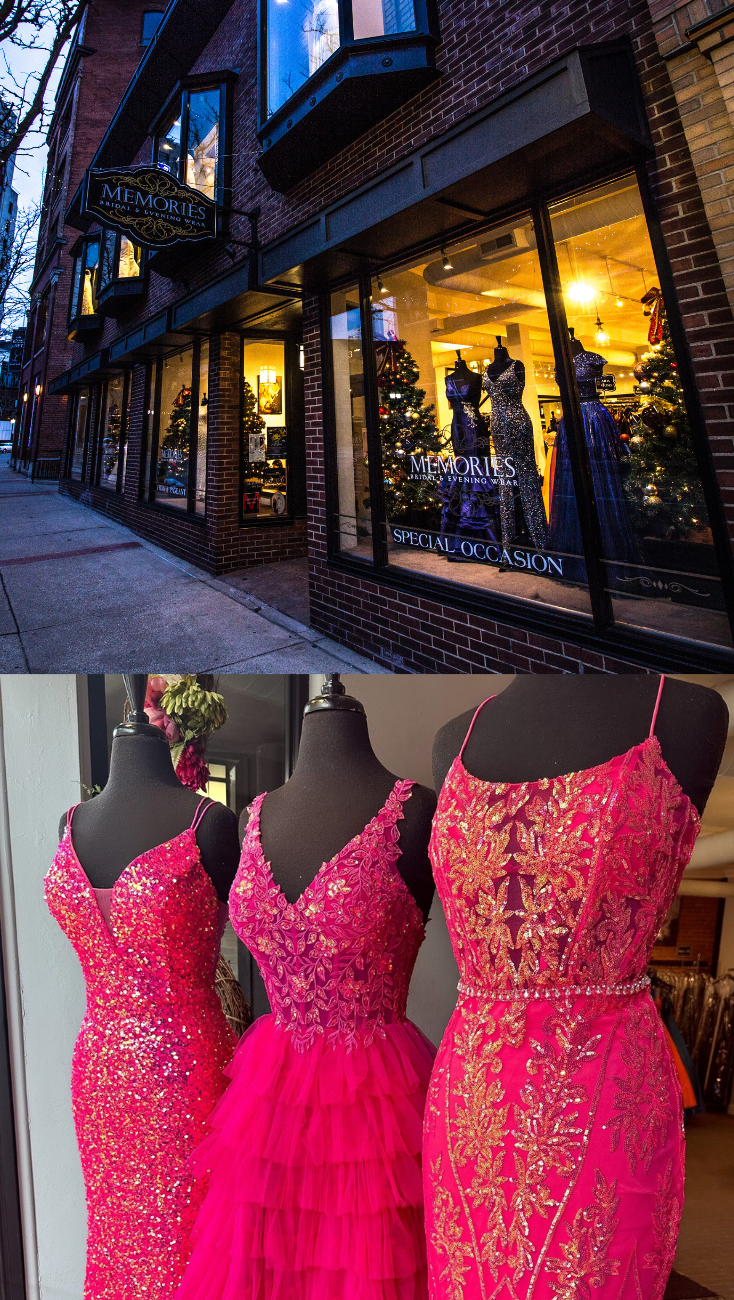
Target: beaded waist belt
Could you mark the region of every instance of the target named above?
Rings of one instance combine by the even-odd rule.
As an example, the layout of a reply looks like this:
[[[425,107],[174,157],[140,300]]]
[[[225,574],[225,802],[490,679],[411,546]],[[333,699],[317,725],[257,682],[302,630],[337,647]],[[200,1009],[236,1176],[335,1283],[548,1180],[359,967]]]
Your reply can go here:
[[[612,985],[565,985],[561,984],[547,987],[475,988],[462,981],[457,985],[460,997],[474,997],[487,1001],[524,1000],[542,1000],[546,1001],[584,996],[606,996],[631,997],[647,989],[650,982],[646,974],[633,981]]]

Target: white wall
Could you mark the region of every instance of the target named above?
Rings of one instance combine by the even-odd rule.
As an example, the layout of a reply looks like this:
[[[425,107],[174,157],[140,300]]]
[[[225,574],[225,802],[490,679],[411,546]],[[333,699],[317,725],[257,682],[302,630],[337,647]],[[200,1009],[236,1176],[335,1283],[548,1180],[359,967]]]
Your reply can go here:
[[[512,681],[512,676],[490,675],[368,675],[342,675],[346,690],[362,702],[366,710],[373,749],[382,763],[398,776],[414,780],[433,788],[431,764],[432,747],[436,733],[445,723],[504,689]],[[440,901],[436,896],[429,919],[426,939],[420,951],[411,984],[408,1008],[409,1016],[435,1044],[439,1043],[456,1002],[458,974]],[[319,693],[324,677],[313,675],[310,682],[312,696]]]
[[[27,1130],[19,1132],[19,1148],[29,1150],[31,1169],[25,1170],[24,1189],[29,1201],[23,1214],[30,1296],[39,1293],[43,1300],[81,1300],[87,1239],[84,1191],[72,1119],[70,1095],[71,1054],[84,1009],[84,983],[74,950],[45,907],[42,881],[57,848],[59,815],[80,798],[80,754],[76,679],[71,676],[0,676],[2,727],[0,760],[4,760],[10,834],[0,864],[3,932],[11,1022],[19,1010],[12,979],[17,974],[22,1025],[11,1023],[11,1037],[23,1044],[13,1063],[15,1093],[19,1096],[18,1121],[21,1126],[25,1101],[28,1119]],[[34,1226],[37,1243],[37,1260],[27,1256],[35,1253]]]

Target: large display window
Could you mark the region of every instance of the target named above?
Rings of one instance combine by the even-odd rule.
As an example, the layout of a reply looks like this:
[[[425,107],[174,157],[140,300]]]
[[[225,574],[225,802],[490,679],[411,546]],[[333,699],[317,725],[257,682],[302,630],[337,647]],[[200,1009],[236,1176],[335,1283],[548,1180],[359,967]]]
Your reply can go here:
[[[73,479],[82,480],[84,474],[87,446],[90,409],[90,393],[88,388],[80,388],[74,396],[72,411],[70,449],[68,474]]]
[[[276,518],[292,512],[289,488],[289,386],[286,382],[286,349],[284,340],[245,339],[243,345],[241,464],[242,468],[241,493],[241,516],[243,522]]]
[[[330,322],[333,396],[332,553],[394,572],[591,617],[598,632],[627,625],[715,646],[732,646],[732,634],[714,541],[711,504],[718,505],[712,477],[705,489],[692,404],[673,345],[670,318],[676,303],[665,303],[637,178],[633,174],[511,218],[460,243],[332,293]]]
[[[148,379],[148,403],[146,423],[147,440],[145,466],[144,496],[149,500],[188,514],[203,517],[206,509],[206,476],[209,370],[209,340],[204,338],[190,348],[156,361],[151,368]]]

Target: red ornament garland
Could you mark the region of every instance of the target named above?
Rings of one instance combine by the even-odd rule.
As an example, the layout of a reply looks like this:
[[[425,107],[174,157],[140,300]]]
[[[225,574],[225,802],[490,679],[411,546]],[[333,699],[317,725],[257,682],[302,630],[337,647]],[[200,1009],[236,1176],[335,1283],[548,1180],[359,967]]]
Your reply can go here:
[[[649,307],[650,323],[648,335],[649,344],[657,344],[662,341],[664,304],[663,297],[658,287],[652,287],[641,300],[642,305]]]

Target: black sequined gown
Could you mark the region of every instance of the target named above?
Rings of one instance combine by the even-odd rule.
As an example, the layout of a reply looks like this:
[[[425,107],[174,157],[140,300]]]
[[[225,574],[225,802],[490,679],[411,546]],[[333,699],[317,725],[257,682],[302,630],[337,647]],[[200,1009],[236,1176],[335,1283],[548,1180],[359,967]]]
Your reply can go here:
[[[438,489],[442,501],[441,538],[459,537],[477,541],[499,541],[499,531],[492,517],[493,484],[487,470],[491,472],[490,443],[486,422],[479,409],[481,394],[481,376],[463,366],[449,373],[445,380],[447,399],[452,410],[451,440],[454,458],[466,472],[445,474]],[[471,458],[475,458],[475,464],[471,466]],[[458,548],[451,547],[449,553]]]
[[[522,364],[513,359],[503,372],[494,379],[486,369],[481,385],[491,398],[490,430],[499,480],[500,508],[503,546],[516,539],[513,475],[518,485],[524,516],[534,545],[539,551],[546,546],[547,528],[541,485],[535,459],[532,422],[521,401],[524,384],[524,376]]]
[[[618,562],[608,567],[608,582],[611,587],[626,589],[628,578],[635,576],[624,565],[638,566],[644,561],[630,527],[621,471],[622,446],[614,419],[598,397],[595,380],[602,374],[606,361],[602,356],[584,350],[573,358],[601,532],[603,556],[606,560]],[[563,564],[564,576],[575,581],[586,581],[580,526],[572,479],[565,422],[561,419],[556,441],[556,460],[550,512],[549,549],[566,555]]]

